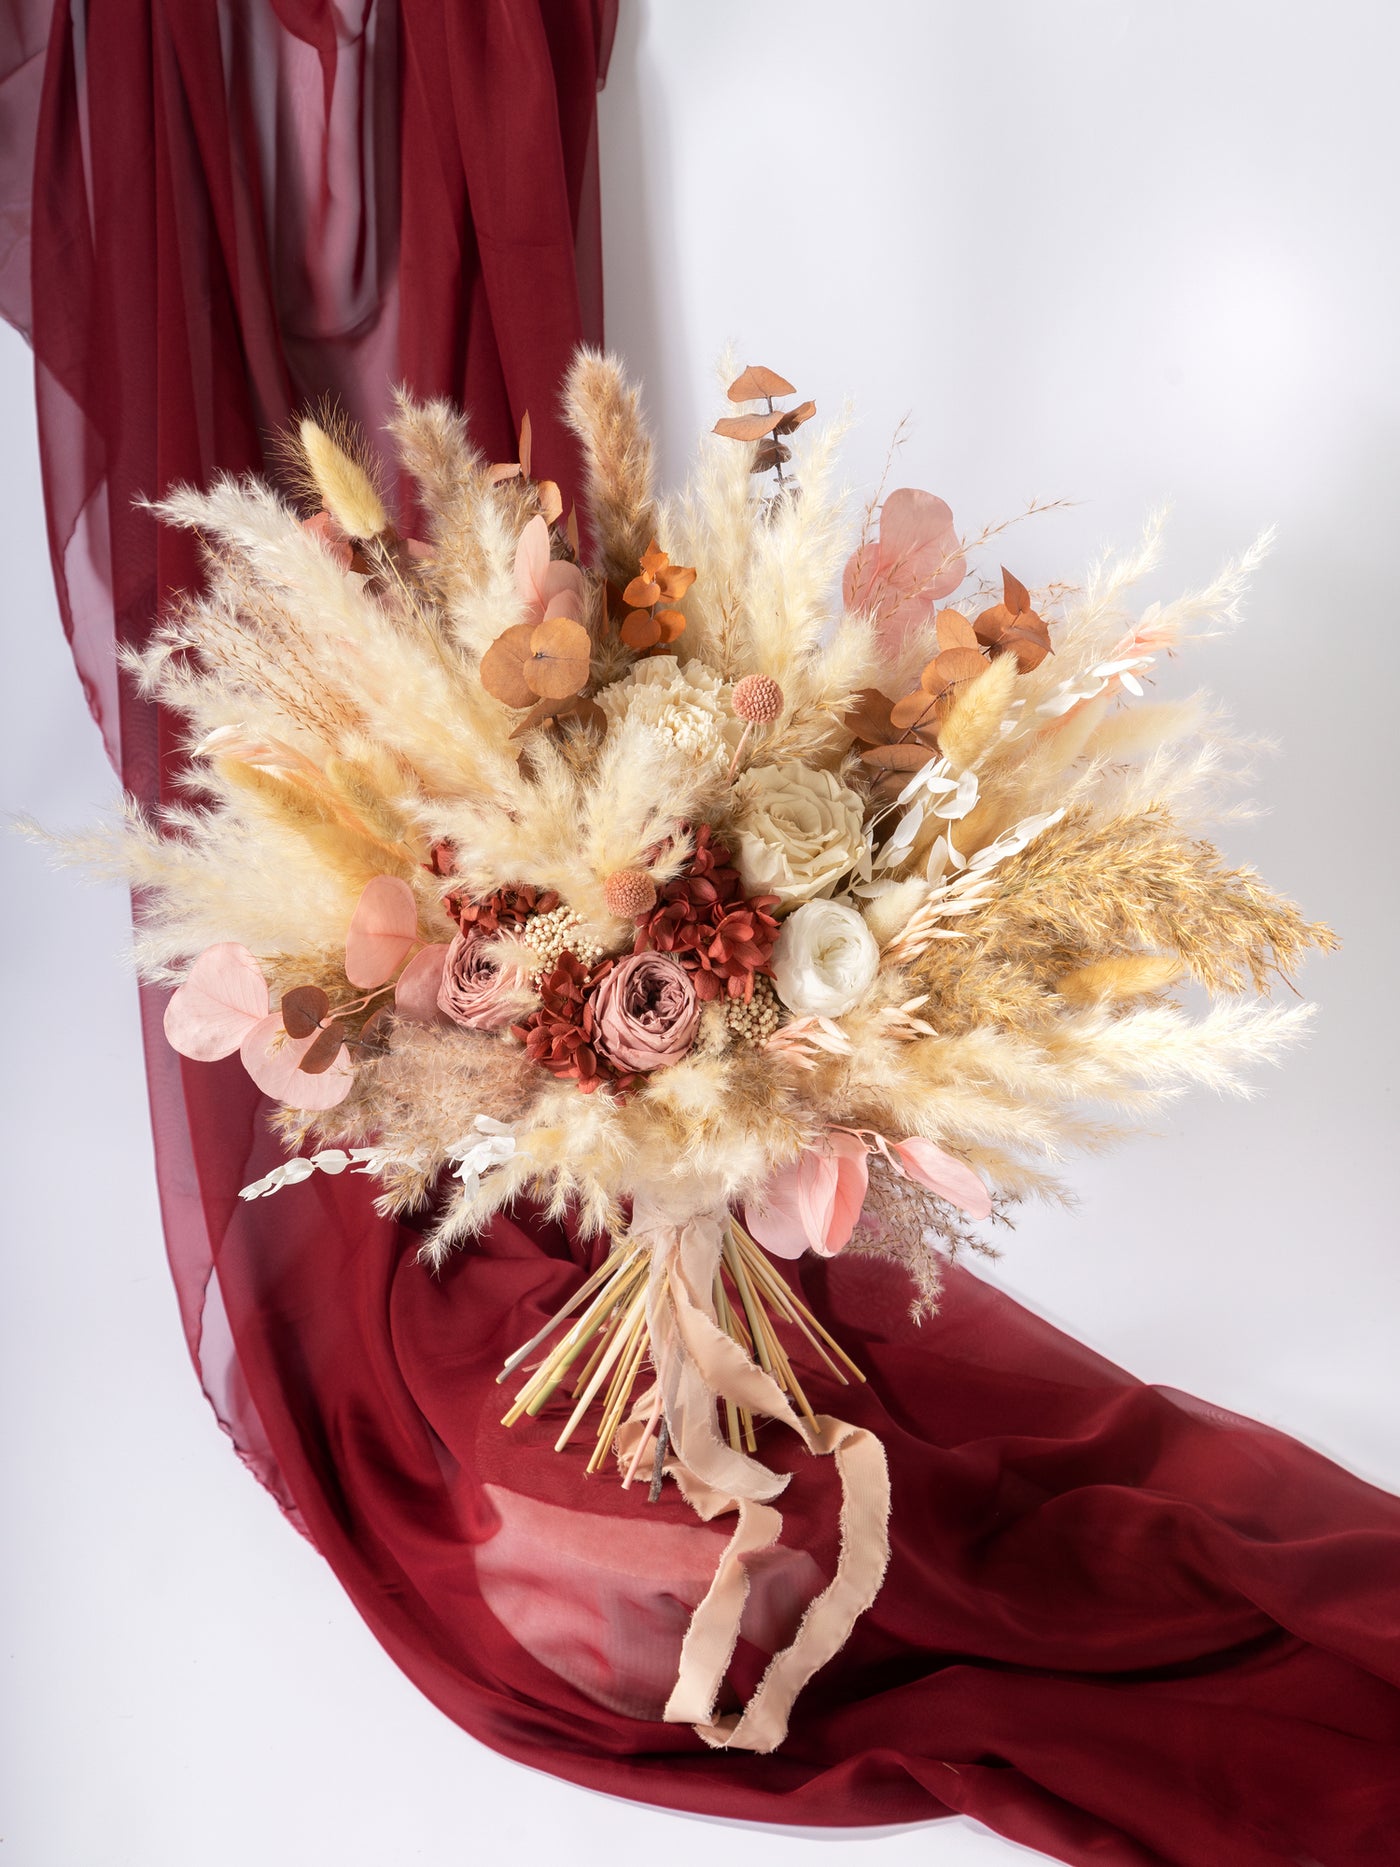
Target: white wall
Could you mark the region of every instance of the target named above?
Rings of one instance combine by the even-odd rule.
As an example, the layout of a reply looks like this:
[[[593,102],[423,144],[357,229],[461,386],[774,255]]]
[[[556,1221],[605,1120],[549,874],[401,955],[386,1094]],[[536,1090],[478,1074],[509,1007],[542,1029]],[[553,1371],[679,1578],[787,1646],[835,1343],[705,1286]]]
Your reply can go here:
[[[1273,814],[1226,843],[1339,927],[1348,945],[1306,978],[1323,1009],[1317,1039],[1256,1104],[1193,1102],[1119,1158],[1081,1166],[1076,1215],[1028,1214],[995,1275],[1009,1288],[1133,1370],[1275,1423],[1400,1489],[1399,1277],[1393,1190],[1394,747],[1380,721],[1398,674],[1389,553],[1397,478],[1397,155],[1390,89],[1400,23],[1385,5],[984,3],[626,1],[602,122],[611,337],[643,375],[672,476],[712,411],[713,358],[728,337],[833,409],[852,394],[851,484],[874,481],[900,415],[914,420],[896,480],[941,491],[969,529],[1038,495],[1082,502],[1013,533],[1006,557],[1028,579],[1075,575],[1099,542],[1129,540],[1151,504],[1177,501],[1164,593],[1205,574],[1269,520],[1282,530],[1244,630],[1197,653],[1170,683],[1208,682],[1248,725],[1284,740],[1258,789]],[[599,1800],[508,1765],[463,1738],[385,1660],[320,1563],[231,1457],[189,1374],[159,1240],[133,998],[120,964],[126,904],[47,871],[32,849],[1,838],[6,1066],[0,1092],[6,1250],[0,1373],[8,1532],[0,1562],[5,1711],[0,1833],[19,1867],[243,1867],[249,1858],[351,1867],[541,1859],[566,1836],[573,1861],[701,1861],[721,1843],[700,1824]],[[0,684],[2,803],[61,825],[88,820],[113,789],[57,629],[43,548],[27,352],[0,331],[6,681]],[[962,1824],[880,1840],[831,1837],[843,1860],[958,1863],[1010,1858],[1019,1851]],[[738,1832],[728,1852],[788,1867],[814,1843]]]

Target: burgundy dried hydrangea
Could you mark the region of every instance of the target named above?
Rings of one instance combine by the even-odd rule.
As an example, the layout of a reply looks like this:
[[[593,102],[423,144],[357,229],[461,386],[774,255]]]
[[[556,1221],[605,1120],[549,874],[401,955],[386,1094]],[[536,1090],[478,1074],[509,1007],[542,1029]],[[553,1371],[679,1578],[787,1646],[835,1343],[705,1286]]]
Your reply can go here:
[[[512,1026],[512,1034],[523,1043],[531,1060],[559,1078],[574,1080],[585,1095],[604,1085],[624,1094],[637,1080],[636,1073],[620,1073],[600,1054],[591,991],[613,970],[611,960],[590,971],[570,951],[565,951],[552,971],[537,980],[541,1004],[521,1025]]]
[[[557,891],[536,889],[533,885],[521,884],[502,887],[478,902],[459,900],[456,916],[463,933],[473,929],[486,936],[519,928],[532,916],[551,912],[561,904]]]
[[[695,850],[683,874],[661,887],[656,906],[638,917],[634,953],[652,950],[675,955],[691,972],[697,996],[705,1002],[725,997],[751,1000],[755,974],[771,976],[771,958],[780,928],[771,911],[779,903],[776,895],[746,898],[729,850],[707,823],[696,831]]]

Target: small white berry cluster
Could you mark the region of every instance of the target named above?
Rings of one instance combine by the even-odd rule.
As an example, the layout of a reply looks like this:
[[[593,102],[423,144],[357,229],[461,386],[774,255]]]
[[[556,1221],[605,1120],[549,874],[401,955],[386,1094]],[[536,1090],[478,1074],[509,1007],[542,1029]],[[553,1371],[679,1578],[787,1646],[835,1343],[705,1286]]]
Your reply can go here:
[[[764,975],[756,974],[753,979],[753,993],[749,1002],[737,997],[726,1001],[726,1009],[729,1026],[738,1043],[761,1046],[777,1028],[780,1020],[779,1002],[771,982]]]
[[[527,917],[520,929],[520,936],[530,951],[526,964],[526,976],[531,984],[555,968],[564,952],[571,952],[587,970],[604,958],[604,947],[582,933],[584,922],[573,910],[560,906],[550,912]]]

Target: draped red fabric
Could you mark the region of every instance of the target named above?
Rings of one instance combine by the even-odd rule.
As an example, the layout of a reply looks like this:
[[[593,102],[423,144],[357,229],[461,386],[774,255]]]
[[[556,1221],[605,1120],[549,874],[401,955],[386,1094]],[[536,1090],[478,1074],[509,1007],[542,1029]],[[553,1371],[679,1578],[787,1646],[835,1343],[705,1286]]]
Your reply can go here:
[[[238,1451],[321,1551],[388,1652],[446,1713],[494,1748],[594,1788],[716,1816],[832,1826],[917,1820],[959,1810],[1063,1862],[1204,1867],[1393,1862],[1400,1801],[1400,1505],[1275,1432],[1134,1381],[961,1271],[941,1318],[916,1331],[894,1273],[862,1260],[801,1265],[805,1296],[870,1374],[866,1388],[833,1390],[804,1368],[813,1398],[884,1439],[893,1478],[893,1564],[878,1602],[801,1699],[786,1745],[772,1757],[712,1753],[686,1728],[657,1723],[686,1621],[725,1537],[667,1494],[656,1506],[552,1452],[548,1422],[502,1429],[498,1364],[570,1292],[585,1254],[565,1233],[521,1212],[434,1277],[415,1263],[415,1230],[375,1219],[363,1180],[318,1178],[250,1206],[236,1192],[278,1158],[262,1107],[237,1063],[188,1064],[168,1050],[147,995],[150,1094],[168,1247],[195,1366]],[[34,344],[51,546],[63,613],[91,705],[129,790],[159,802],[176,770],[170,725],[118,683],[112,645],[142,639],[162,598],[198,573],[185,545],[132,503],[178,480],[262,465],[268,436],[300,403],[327,393],[374,425],[394,378],[465,401],[483,446],[502,459],[528,406],[542,469],[568,487],[575,467],[553,388],[572,345],[600,328],[594,93],[606,64],[612,9],[602,0],[252,0],[104,0],[87,8],[8,0],[0,56],[0,296]],[[832,1472],[796,1449],[783,1548],[756,1560],[735,1683],[751,1684],[834,1559]]]

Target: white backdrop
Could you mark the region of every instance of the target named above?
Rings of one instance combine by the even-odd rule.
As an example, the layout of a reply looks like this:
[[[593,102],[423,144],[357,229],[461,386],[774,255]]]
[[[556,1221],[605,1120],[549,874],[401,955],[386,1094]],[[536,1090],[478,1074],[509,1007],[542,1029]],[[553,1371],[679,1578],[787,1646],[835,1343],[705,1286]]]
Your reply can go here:
[[[1256,787],[1272,814],[1224,839],[1346,936],[1344,953],[1311,966],[1305,988],[1323,1007],[1315,1040],[1255,1103],[1192,1101],[1120,1157],[1079,1166],[1079,1211],[1027,1214],[994,1275],[1011,1291],[1134,1371],[1276,1424],[1400,1490],[1400,1256],[1393,1213],[1395,680],[1391,548],[1400,420],[1397,138],[1391,95],[1400,19],[1383,1],[1316,7],[1194,0],[1165,9],[1094,0],[985,0],[977,8],[917,0],[708,0],[704,7],[626,0],[602,119],[610,337],[642,376],[670,476],[715,412],[713,360],[728,339],[834,410],[851,395],[850,483],[867,489],[903,414],[913,426],[893,480],[941,492],[970,531],[1039,495],[1081,502],[1013,531],[1003,554],[1026,581],[1076,575],[1100,543],[1130,541],[1151,505],[1176,501],[1161,595],[1206,575],[1270,521],[1281,531],[1243,628],[1168,676],[1169,689],[1202,680],[1283,747]],[[215,1867],[536,1861],[564,1845],[578,1864],[667,1859],[805,1860],[816,1839],[733,1832],[607,1801],[521,1771],[471,1743],[414,1692],[377,1648],[323,1567],[229,1454],[189,1372],[161,1251],[133,996],[121,969],[126,903],[48,871],[34,849],[0,838],[5,979],[3,1436],[8,1527],[0,1585],[6,1700],[0,1802],[6,1859],[22,1867]],[[60,825],[88,820],[113,791],[56,622],[44,550],[27,351],[0,332],[6,680],[0,686],[3,804]],[[989,1863],[1021,1852],[961,1822],[899,1835],[825,1838],[843,1861]]]

